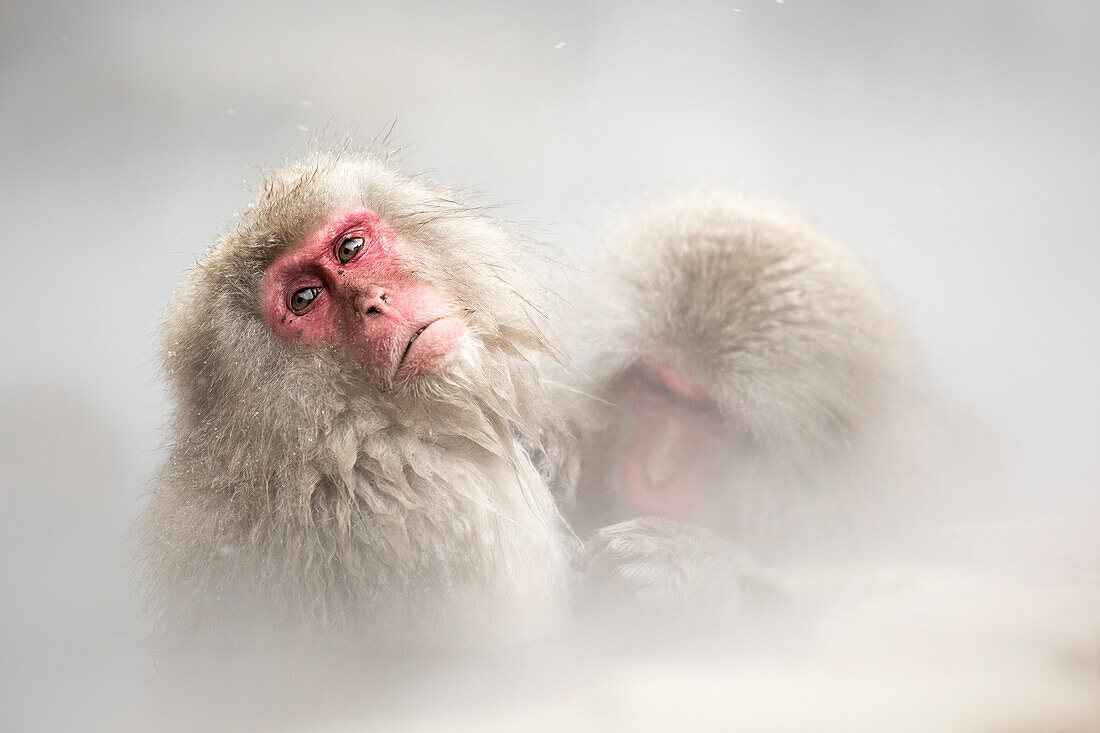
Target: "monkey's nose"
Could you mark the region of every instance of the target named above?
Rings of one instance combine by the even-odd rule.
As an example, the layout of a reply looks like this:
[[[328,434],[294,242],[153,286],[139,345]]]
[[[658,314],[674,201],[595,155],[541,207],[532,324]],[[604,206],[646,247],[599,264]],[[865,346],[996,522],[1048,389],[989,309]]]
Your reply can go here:
[[[387,311],[389,299],[389,295],[383,287],[378,285],[369,285],[359,291],[355,296],[354,304],[356,312],[362,315],[372,316],[381,315]]]

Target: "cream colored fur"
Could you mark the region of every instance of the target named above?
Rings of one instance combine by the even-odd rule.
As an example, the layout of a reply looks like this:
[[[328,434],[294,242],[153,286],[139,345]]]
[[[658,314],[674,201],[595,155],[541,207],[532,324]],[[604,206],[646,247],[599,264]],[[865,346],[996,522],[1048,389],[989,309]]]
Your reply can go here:
[[[176,401],[170,456],[155,482],[140,524],[144,578],[153,612],[169,633],[193,631],[291,630],[381,645],[479,642],[535,636],[560,621],[566,609],[567,541],[548,489],[527,455],[549,410],[532,361],[550,352],[536,313],[522,294],[531,291],[513,237],[477,211],[460,204],[452,193],[395,173],[377,158],[319,154],[268,175],[258,201],[229,232],[219,238],[188,275],[174,297],[165,328],[165,369]],[[407,386],[369,378],[339,348],[299,347],[278,339],[260,316],[258,285],[266,267],[339,209],[367,206],[418,248],[409,270],[462,307],[471,336],[462,355],[439,374]]]

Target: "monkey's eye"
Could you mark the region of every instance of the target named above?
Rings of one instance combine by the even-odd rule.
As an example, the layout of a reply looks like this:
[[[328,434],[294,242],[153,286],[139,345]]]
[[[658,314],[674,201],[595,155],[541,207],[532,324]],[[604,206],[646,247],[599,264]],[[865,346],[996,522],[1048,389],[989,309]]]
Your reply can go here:
[[[338,260],[344,265],[356,256],[363,246],[364,242],[363,238],[359,237],[345,238],[337,248],[336,253]]]
[[[302,312],[311,304],[323,288],[316,286],[299,289],[293,293],[289,300],[289,306],[293,312]]]

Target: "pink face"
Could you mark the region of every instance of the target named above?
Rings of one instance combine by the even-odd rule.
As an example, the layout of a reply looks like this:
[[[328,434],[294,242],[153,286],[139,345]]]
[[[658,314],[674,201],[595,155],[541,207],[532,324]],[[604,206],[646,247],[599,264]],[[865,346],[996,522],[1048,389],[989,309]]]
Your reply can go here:
[[[365,369],[382,377],[405,381],[420,377],[446,362],[459,350],[467,332],[464,320],[456,315],[456,308],[434,288],[409,276],[402,263],[413,245],[399,238],[385,222],[368,209],[356,209],[333,216],[295,249],[276,260],[267,270],[261,286],[261,306],[265,320],[278,335],[290,343],[343,345]]]
[[[624,374],[618,386],[621,402],[626,413],[628,430],[623,451],[618,458],[618,477],[628,502],[638,511],[683,520],[697,516],[707,497],[707,463],[727,440],[732,439],[730,427],[724,423],[703,383],[688,370],[657,356],[643,358]]]

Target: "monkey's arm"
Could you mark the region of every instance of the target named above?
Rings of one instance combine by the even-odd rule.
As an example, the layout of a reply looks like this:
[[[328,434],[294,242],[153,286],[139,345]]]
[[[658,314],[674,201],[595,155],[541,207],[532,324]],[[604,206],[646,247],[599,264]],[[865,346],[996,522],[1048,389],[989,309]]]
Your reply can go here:
[[[618,523],[599,530],[585,543],[582,572],[588,599],[592,602],[618,607],[627,606],[649,611],[720,617],[736,616],[743,610],[756,610],[762,601],[774,600],[782,595],[775,583],[746,553],[709,530],[662,517],[642,517]]]

